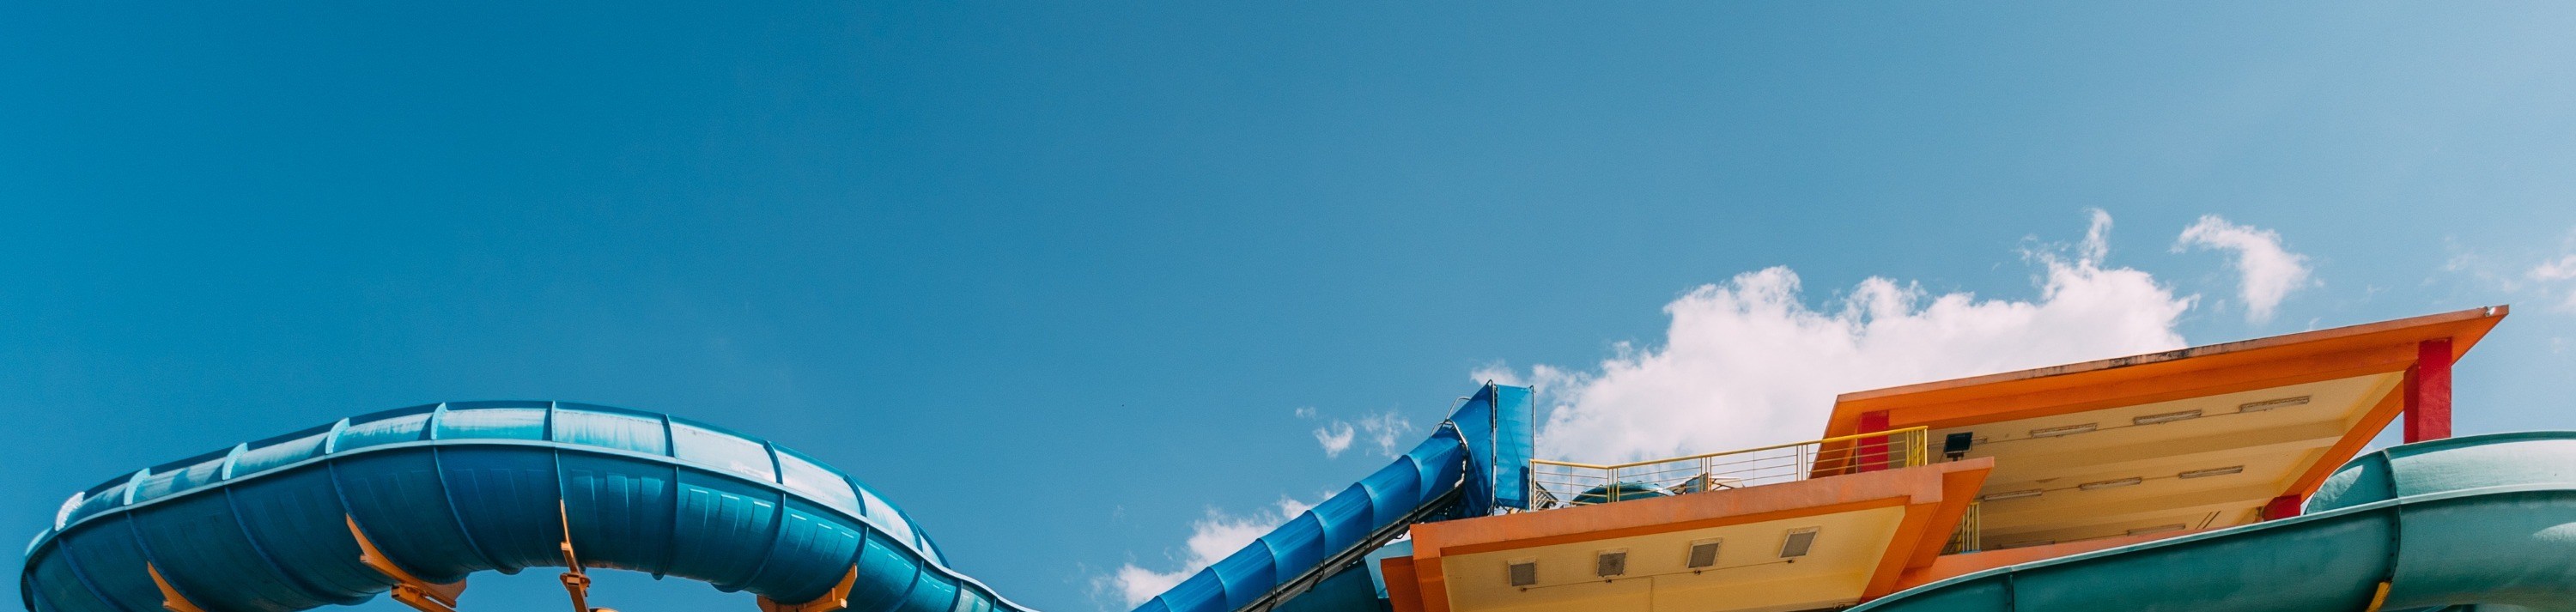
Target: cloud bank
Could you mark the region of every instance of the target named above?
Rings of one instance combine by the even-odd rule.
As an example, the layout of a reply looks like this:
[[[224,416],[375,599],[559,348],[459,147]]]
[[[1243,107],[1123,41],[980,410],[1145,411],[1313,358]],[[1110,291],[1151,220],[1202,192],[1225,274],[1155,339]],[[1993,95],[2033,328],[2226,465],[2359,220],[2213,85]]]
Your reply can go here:
[[[2304,255],[2291,252],[2284,248],[2280,237],[2275,231],[2234,224],[2216,215],[2205,215],[2179,235],[2173,249],[2176,253],[2197,248],[2232,252],[2233,264],[2240,276],[2240,296],[2246,305],[2248,321],[2259,323],[2269,321],[2279,305],[2291,291],[2310,285],[2311,270]]]
[[[1693,289],[1663,307],[1671,320],[1660,344],[1615,344],[1613,356],[1584,369],[1539,364],[1522,371],[1500,364],[1474,371],[1474,380],[1537,385],[1549,409],[1539,441],[1542,456],[1576,460],[1613,461],[1755,446],[1818,437],[1836,394],[1904,384],[2174,349],[2186,346],[2175,325],[2197,302],[2138,270],[2107,266],[2111,217],[2096,209],[2082,243],[2027,252],[2037,296],[2029,299],[1981,299],[1969,292],[1929,292],[1916,283],[1869,277],[1841,296],[1811,307],[1797,273],[1783,266],[1759,270]],[[1213,511],[1195,523],[1174,572],[1158,572],[1130,563],[1095,581],[1099,591],[1132,608],[1304,511],[1310,505],[1284,498],[1273,507],[1242,516]],[[1312,433],[1329,458],[1364,444],[1390,456],[1413,439],[1416,427],[1390,411],[1351,422],[1333,419]],[[2230,226],[2218,229],[2244,230],[2279,245],[2271,232]],[[1313,408],[1299,408],[1299,418],[1321,418]],[[2303,262],[2291,285],[2306,280]]]
[[[1798,274],[1784,266],[1743,273],[1725,282],[1700,286],[1663,307],[1671,321],[1659,345],[1615,344],[1613,356],[1582,370],[1539,364],[1523,372],[1500,366],[1479,370],[1473,377],[1536,385],[1550,407],[1539,442],[1542,455],[1578,461],[1619,461],[1765,445],[1820,436],[1833,399],[1841,393],[1943,379],[2173,349],[2186,345],[2175,324],[2195,303],[2140,270],[2104,267],[2110,218],[2096,211],[2091,229],[2071,259],[2053,250],[2027,254],[2040,267],[2035,300],[1981,299],[1970,293],[1932,293],[1915,284],[1871,277],[1822,307],[1809,306]]]

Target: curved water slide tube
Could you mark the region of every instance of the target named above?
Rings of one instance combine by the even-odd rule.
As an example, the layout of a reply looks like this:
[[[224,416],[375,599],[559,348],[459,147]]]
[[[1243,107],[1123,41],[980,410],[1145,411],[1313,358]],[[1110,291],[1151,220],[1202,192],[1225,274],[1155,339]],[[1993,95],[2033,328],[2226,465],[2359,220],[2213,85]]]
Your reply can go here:
[[[2306,515],[1984,571],[1929,584],[1872,601],[1852,612],[2066,612],[2090,610],[2390,611],[2442,609],[2576,611],[2576,432],[2523,432],[2458,438],[2397,446],[2359,457],[2340,468],[2308,503]]]
[[[32,612],[285,611],[361,602],[385,592],[418,609],[450,609],[470,572],[577,566],[624,569],[687,578],[758,595],[763,608],[783,612],[848,609],[881,612],[1023,610],[983,585],[946,567],[936,545],[903,513],[849,476],[775,444],[666,415],[590,405],[548,402],[474,402],[427,405],[366,415],[142,470],[74,495],[29,546],[21,580],[22,603]],[[567,587],[587,587],[586,575],[566,573]]]
[[[417,609],[455,608],[467,574],[490,569],[512,574],[531,567],[612,568],[704,581],[722,590],[751,592],[768,612],[976,612],[1028,610],[948,567],[934,543],[909,517],[847,474],[766,441],[668,415],[584,404],[549,402],[458,402],[370,414],[141,470],[73,495],[28,547],[20,584],[24,607],[32,612],[285,611],[360,603],[384,592]],[[1315,574],[1319,562],[1376,544],[1371,536],[1439,504],[1512,503],[1518,488],[1490,484],[1526,475],[1493,466],[1496,431],[1518,432],[1517,443],[1500,444],[1507,457],[1527,455],[1526,420],[1495,416],[1496,391],[1525,411],[1528,389],[1487,386],[1422,445],[1250,547],[1147,604],[1148,610],[1229,610]],[[575,570],[562,577],[578,602],[588,578]],[[1493,480],[1463,479],[1470,468]]]

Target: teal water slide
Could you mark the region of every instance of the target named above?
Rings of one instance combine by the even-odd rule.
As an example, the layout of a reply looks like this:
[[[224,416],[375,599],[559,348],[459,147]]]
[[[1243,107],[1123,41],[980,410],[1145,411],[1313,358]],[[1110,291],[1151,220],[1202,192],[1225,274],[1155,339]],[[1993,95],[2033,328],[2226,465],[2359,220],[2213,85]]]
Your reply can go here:
[[[1875,600],[1851,612],[2068,612],[2092,610],[2175,611],[2373,611],[2454,610],[2576,612],[2576,432],[2525,432],[2475,436],[2402,445],[2363,455],[2342,466],[2309,502],[2302,516],[1995,569],[1935,582]]]
[[[286,611],[359,603],[384,593],[426,610],[456,606],[467,575],[482,571],[518,572],[533,567],[611,568],[703,581],[723,590],[749,592],[773,612],[971,612],[1027,610],[948,566],[934,541],[910,517],[851,476],[774,443],[668,415],[575,403],[505,401],[434,404],[365,415],[132,472],[71,496],[28,546],[19,587],[29,612]],[[1528,389],[1486,386],[1420,445],[1273,533],[1146,604],[1156,611],[1205,612],[1274,605],[1348,566],[1411,521],[1515,504],[1526,474]],[[588,578],[567,572],[568,591]]]

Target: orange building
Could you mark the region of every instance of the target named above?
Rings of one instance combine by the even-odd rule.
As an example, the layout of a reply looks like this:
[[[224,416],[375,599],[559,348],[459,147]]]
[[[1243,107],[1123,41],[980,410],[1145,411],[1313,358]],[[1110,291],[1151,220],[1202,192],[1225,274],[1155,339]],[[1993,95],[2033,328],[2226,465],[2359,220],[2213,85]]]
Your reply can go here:
[[[1837,398],[1822,440],[1612,466],[1537,460],[1532,511],[1413,525],[1410,552],[1378,560],[1392,607],[1399,612],[1626,610],[1665,612],[1778,612],[1839,608],[1971,572],[2293,516],[2330,474],[2401,418],[2408,443],[2450,436],[2450,367],[2508,313],[2498,306],[2181,350],[1845,394]]]

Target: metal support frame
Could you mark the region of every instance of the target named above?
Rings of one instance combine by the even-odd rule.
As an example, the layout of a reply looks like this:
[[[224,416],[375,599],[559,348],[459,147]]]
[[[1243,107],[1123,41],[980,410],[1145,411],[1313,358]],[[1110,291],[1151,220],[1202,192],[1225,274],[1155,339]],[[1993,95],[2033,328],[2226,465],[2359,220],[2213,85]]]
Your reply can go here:
[[[352,517],[344,515],[344,519],[361,552],[359,559],[362,563],[397,582],[390,594],[398,602],[423,612],[455,612],[458,598],[467,586],[465,580],[444,584],[430,583],[415,576],[396,565],[369,540]]]
[[[569,527],[568,513],[565,502],[559,499],[558,506],[559,517],[564,532],[559,548],[568,569],[558,576],[570,599],[574,612],[592,612],[587,603],[587,594],[592,581],[586,574],[573,545]]]
[[[188,600],[173,587],[158,570],[156,565],[147,564],[147,571],[163,598],[162,608],[169,612],[207,612]]]

